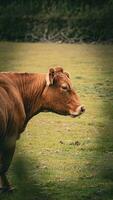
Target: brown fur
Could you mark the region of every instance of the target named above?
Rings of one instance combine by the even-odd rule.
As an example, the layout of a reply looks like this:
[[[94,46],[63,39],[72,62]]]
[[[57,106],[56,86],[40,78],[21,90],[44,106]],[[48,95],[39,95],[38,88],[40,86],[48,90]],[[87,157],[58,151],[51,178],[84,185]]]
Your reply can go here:
[[[0,184],[2,189],[8,190],[11,188],[9,184],[5,175],[8,169],[12,159],[15,149],[16,141],[19,137],[21,132],[23,132],[26,126],[28,121],[35,115],[45,110],[54,112],[65,115],[69,115],[71,109],[74,113],[80,104],[79,98],[76,93],[73,89],[69,78],[69,74],[64,72],[63,73],[63,68],[59,67],[55,69],[51,68],[47,74],[40,74],[18,73],[0,73]]]

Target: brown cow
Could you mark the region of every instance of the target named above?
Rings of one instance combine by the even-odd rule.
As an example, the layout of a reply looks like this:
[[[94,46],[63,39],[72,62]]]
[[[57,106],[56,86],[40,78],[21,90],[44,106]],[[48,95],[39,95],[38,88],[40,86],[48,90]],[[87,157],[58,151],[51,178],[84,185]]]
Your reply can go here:
[[[40,112],[49,111],[64,115],[69,115],[75,117],[79,115],[85,111],[84,107],[80,105],[79,99],[76,93],[73,89],[71,83],[68,73],[64,72],[60,66],[55,69],[51,68],[47,74],[40,74],[18,73],[0,73],[0,187],[1,191],[11,191],[12,188],[8,181],[6,177],[6,173],[8,169],[12,159],[15,149],[16,144],[16,140],[20,137],[20,133],[22,133],[26,127],[27,123],[32,117]]]

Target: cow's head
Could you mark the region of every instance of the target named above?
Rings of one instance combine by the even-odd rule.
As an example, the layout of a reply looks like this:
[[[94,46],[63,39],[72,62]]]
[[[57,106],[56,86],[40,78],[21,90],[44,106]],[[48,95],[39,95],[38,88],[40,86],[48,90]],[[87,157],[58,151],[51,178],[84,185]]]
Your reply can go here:
[[[70,78],[68,73],[63,71],[62,67],[58,67],[54,69],[50,67],[49,71],[46,76],[46,85],[45,89],[43,93],[44,105],[44,109],[50,111],[60,114],[65,115],[70,115],[73,117],[79,116],[81,114],[85,111],[84,105],[83,107],[80,103],[80,102],[79,98],[75,90],[73,89]]]

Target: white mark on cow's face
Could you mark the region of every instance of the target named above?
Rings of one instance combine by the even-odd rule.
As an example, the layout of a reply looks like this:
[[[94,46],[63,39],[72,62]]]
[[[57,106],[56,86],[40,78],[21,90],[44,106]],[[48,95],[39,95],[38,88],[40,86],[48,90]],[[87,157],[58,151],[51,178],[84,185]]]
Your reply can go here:
[[[78,106],[75,112],[71,110],[70,109],[70,114],[72,117],[76,117],[81,115],[81,114],[85,112],[85,107],[83,105],[79,105],[81,106]]]

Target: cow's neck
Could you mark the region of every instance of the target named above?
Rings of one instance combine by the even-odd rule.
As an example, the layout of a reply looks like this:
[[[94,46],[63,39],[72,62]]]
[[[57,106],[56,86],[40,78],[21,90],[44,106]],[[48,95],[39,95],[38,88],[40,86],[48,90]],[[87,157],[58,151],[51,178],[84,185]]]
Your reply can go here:
[[[42,101],[41,96],[45,87],[46,82],[45,81],[45,75],[43,74],[24,74],[22,77],[20,83],[21,81],[20,87],[22,98],[25,110],[26,116],[26,121],[30,121],[28,120],[33,117],[35,114],[39,113],[42,107]]]

